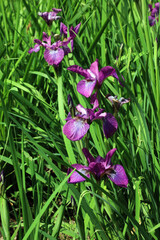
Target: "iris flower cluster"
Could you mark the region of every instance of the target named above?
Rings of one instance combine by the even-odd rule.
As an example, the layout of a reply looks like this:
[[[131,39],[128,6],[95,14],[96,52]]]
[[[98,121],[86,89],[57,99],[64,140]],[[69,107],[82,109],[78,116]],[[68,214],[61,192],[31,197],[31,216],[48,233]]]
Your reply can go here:
[[[69,30],[69,36],[67,39],[67,33],[68,29],[66,25],[62,23],[61,22],[60,29],[60,38],[59,40],[54,42],[55,43],[51,43],[51,36],[49,36],[44,32],[43,31],[42,41],[38,39],[34,39],[34,43],[36,43],[34,47],[29,49],[28,53],[30,54],[33,52],[37,52],[40,50],[40,46],[45,48],[44,54],[44,58],[49,65],[53,65],[58,66],[63,59],[65,55],[66,55],[71,52],[72,49],[73,52],[73,40],[76,36],[76,34],[78,34],[81,23],[78,24],[74,29],[73,25]],[[60,9],[53,8],[52,10],[54,11],[50,12],[39,12],[38,15],[42,17],[49,26],[51,25],[52,21],[56,20],[60,18],[60,16],[55,16],[62,10]],[[57,36],[56,34],[53,39],[56,40]],[[71,43],[71,49],[67,46]]]
[[[103,108],[99,108],[98,93],[105,79],[111,76],[117,79],[122,86],[124,85],[120,80],[114,68],[110,66],[105,66],[99,72],[98,63],[98,58],[91,65],[89,69],[84,69],[80,66],[76,65],[68,66],[68,70],[79,74],[85,78],[77,84],[77,91],[86,98],[90,98],[90,103],[93,108],[85,108],[79,103],[75,108],[70,94],[68,97],[68,104],[70,108],[70,111],[66,119],[66,123],[63,127],[63,132],[66,137],[72,141],[79,141],[86,135],[93,121],[100,119],[103,123],[103,130],[104,134],[107,139],[111,137],[116,132],[118,125],[116,118],[110,113],[105,112]],[[71,168],[68,169],[68,174],[72,173],[67,183],[75,183],[87,180],[81,174],[89,178],[91,174],[92,174],[98,182],[103,176],[107,176],[112,182],[121,187],[127,187],[128,179],[124,169],[121,165],[113,165],[111,162],[111,158],[117,148],[112,149],[107,153],[105,158],[98,156],[96,159],[92,156],[87,148],[83,148],[82,150],[88,162],[88,166],[77,164],[73,164]],[[61,22],[60,25],[60,35],[54,35],[55,42],[51,43],[51,36],[49,36],[43,31],[42,41],[38,39],[34,39],[35,46],[27,51],[30,53],[39,51],[42,46],[45,49],[44,54],[45,59],[48,64],[58,66],[65,56],[73,50],[73,41],[77,34],[78,34],[81,23],[80,23],[75,27],[71,26],[69,30],[66,25]],[[44,19],[48,26],[51,26],[52,22],[62,17],[56,15],[61,12],[61,9],[52,8],[53,12],[39,12],[38,15]],[[119,100],[113,96],[107,95],[108,99],[116,110],[117,113],[120,107],[120,106],[130,101],[128,99],[120,98]],[[71,45],[71,49],[69,48],[69,44]],[[120,78],[124,80],[123,76]],[[77,171],[73,171],[73,167],[74,169]]]
[[[155,9],[154,7],[153,9],[151,4],[149,4],[150,15],[151,14],[148,18],[149,20],[149,24],[150,26],[154,26],[156,23],[156,21],[158,21],[159,12],[160,4],[158,1],[156,4],[155,2]]]
[[[111,76],[117,79],[120,83],[123,87],[123,85],[120,81],[115,69],[110,66],[103,67],[99,72],[98,65],[98,59],[92,63],[89,69],[84,69],[77,65],[75,65],[68,67],[68,70],[82,75],[85,78],[77,84],[77,91],[81,94],[87,98],[91,97],[90,102],[93,106],[91,109],[87,109],[79,104],[74,109],[73,101],[69,95],[69,100],[70,112],[66,119],[66,123],[63,128],[63,132],[67,138],[73,141],[77,141],[83,138],[87,133],[93,121],[99,119],[103,120],[103,131],[106,138],[110,137],[117,131],[118,125],[116,118],[110,113],[104,112],[104,109],[99,108],[99,102],[97,96],[103,82],[107,77]],[[82,174],[89,178],[91,173],[95,178],[98,182],[105,174],[112,182],[121,187],[127,187],[128,183],[128,178],[123,167],[120,165],[113,165],[111,162],[111,158],[114,153],[117,149],[113,149],[108,152],[104,160],[100,155],[95,159],[89,152],[87,148],[83,148],[82,150],[85,156],[88,161],[89,165],[85,166],[80,164],[73,164],[72,167],[68,169],[68,175],[73,171],[67,183],[76,183],[81,182],[87,180],[80,174]],[[120,98],[118,101],[117,96],[108,95],[107,98],[111,103],[114,109],[116,109],[115,113],[117,113],[119,109],[124,103],[127,103],[131,100],[129,99]],[[78,170],[74,172],[72,168]],[[95,90],[95,93],[92,92]],[[123,75],[122,78],[124,80]]]

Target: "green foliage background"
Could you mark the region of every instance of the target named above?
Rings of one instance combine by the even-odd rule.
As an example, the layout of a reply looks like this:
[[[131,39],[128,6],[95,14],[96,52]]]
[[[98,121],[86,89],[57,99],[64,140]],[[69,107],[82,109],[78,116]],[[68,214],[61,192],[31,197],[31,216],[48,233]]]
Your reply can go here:
[[[0,203],[1,223],[0,232],[4,239],[32,239],[151,239],[158,240],[160,235],[160,212],[159,208],[160,198],[160,110],[159,45],[159,21],[153,28],[149,27],[148,18],[148,2],[144,0],[116,0],[63,0],[47,1],[5,0],[0,2],[0,129],[0,170],[4,169],[5,179],[5,184],[0,186]],[[112,109],[108,101],[103,97],[109,94],[132,99],[130,104],[121,108],[117,120],[119,124],[118,130],[110,140],[105,139],[100,121],[91,125],[88,148],[95,157],[100,154],[103,158],[110,149],[116,147],[117,151],[113,159],[113,163],[123,164],[129,179],[128,189],[121,189],[105,178],[99,185],[92,179],[77,185],[68,184],[67,168],[74,163],[86,163],[81,150],[85,143],[84,139],[77,143],[69,141],[62,133],[62,128],[69,110],[67,104],[67,95],[71,94],[76,106],[79,102],[85,107],[89,106],[88,101],[76,91],[76,86],[81,77],[66,70],[68,66],[75,64],[88,68],[95,59],[99,59],[99,69],[108,65],[115,67],[125,78],[124,88],[111,77],[105,80],[101,92],[102,96],[101,105],[106,111],[112,113]],[[75,26],[81,21],[81,27],[77,36],[74,40],[74,52],[64,58],[59,72],[45,62],[42,49],[37,53],[28,54],[28,50],[32,46],[35,38],[42,39],[42,32],[51,33],[59,33],[60,21],[68,26]],[[54,22],[49,30],[42,18],[38,17],[37,12],[49,11],[53,8],[62,8],[61,20]],[[71,196],[74,196],[75,203],[71,204]]]

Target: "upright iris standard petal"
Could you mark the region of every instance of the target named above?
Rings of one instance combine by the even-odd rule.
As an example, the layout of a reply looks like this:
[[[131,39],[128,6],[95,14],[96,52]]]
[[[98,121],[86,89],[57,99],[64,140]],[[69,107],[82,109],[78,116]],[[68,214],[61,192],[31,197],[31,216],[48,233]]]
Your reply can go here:
[[[81,182],[86,180],[85,178],[81,176],[78,172],[74,171],[73,173],[68,180],[68,183],[76,183]],[[88,170],[88,167],[86,166],[84,166],[80,164],[74,164],[71,166],[80,172],[87,177],[90,178],[90,175],[87,170]],[[67,174],[69,175],[73,170],[74,169],[69,168]]]
[[[123,167],[120,165],[116,165],[114,166],[113,167],[113,172],[110,173],[110,175],[108,175],[108,178],[117,185],[121,187],[125,187],[126,188],[128,184],[128,178]]]
[[[88,163],[95,162],[95,158],[92,156],[87,148],[83,148],[82,150],[88,162]]]
[[[61,22],[60,25],[60,31],[61,35],[65,35],[63,36],[67,37],[67,29],[68,29],[66,25],[65,24]]]
[[[73,40],[76,36],[76,34],[78,34],[80,26],[81,26],[81,23],[80,23],[74,28],[72,25],[69,30],[69,34],[71,38],[71,48],[73,52]],[[61,36],[63,36],[65,39],[67,37],[67,33],[68,29],[66,25],[61,22],[60,26],[60,30]]]
[[[90,74],[92,78],[97,79],[99,79],[99,74],[98,63],[98,59],[96,59],[96,61],[91,64],[90,69],[90,73],[92,74]]]
[[[110,76],[113,76],[114,72],[115,74],[115,69],[114,68],[110,66],[105,66],[107,67],[103,67],[100,71],[99,76],[98,85],[101,86],[104,80],[105,79]]]
[[[111,159],[113,155],[117,149],[115,148],[113,149],[111,149],[106,155],[105,160],[105,164],[106,166],[111,164]]]
[[[97,97],[97,92],[96,92],[91,96],[91,100],[90,103],[93,104],[93,110],[94,110],[99,107],[99,103]]]
[[[73,141],[77,141],[83,138],[84,136],[88,131],[90,126],[83,118],[76,118],[76,117],[72,119],[67,122],[63,127],[63,132],[66,136],[69,139]]]
[[[51,46],[51,36],[48,36],[44,31],[43,34],[42,41],[47,42],[48,46]]]
[[[118,125],[117,121],[113,115],[109,113],[107,113],[106,117],[103,118],[103,130],[105,135],[107,139],[113,135],[116,131],[118,127]]]

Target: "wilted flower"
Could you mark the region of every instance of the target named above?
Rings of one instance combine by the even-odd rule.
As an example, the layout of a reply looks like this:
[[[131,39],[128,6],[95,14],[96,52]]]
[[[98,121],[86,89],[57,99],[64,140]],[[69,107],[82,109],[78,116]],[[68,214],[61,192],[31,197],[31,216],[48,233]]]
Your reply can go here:
[[[68,45],[71,39],[72,38],[65,39],[62,41],[60,41],[60,40],[52,44],[51,43],[51,36],[48,36],[44,31],[43,33],[43,37],[41,42],[39,39],[34,39],[34,41],[36,44],[34,47],[29,49],[28,53],[37,52],[39,51],[41,46],[45,48],[44,57],[46,61],[47,61],[49,65],[57,65],[61,62],[65,55],[69,53],[70,51],[70,50],[67,45]]]
[[[46,22],[48,25],[49,27],[52,23],[52,21],[62,18],[61,17],[56,15],[63,10],[60,9],[52,8],[53,11],[51,12],[39,12],[38,15],[42,17]]]
[[[109,93],[106,97],[112,104],[113,107],[115,112],[118,112],[120,107],[124,104],[130,102],[130,99],[126,99],[122,97],[118,100],[118,97],[116,96],[111,96]]]
[[[128,178],[123,167],[120,165],[113,165],[111,162],[111,158],[114,153],[115,153],[116,149],[116,148],[110,150],[107,154],[105,158],[105,159],[100,156],[99,155],[96,159],[89,153],[88,149],[84,148],[82,150],[89,164],[90,165],[86,166],[79,164],[73,164],[72,167],[79,171],[79,172],[83,174],[87,177],[90,178],[90,174],[92,174],[98,182],[105,174],[112,182],[121,187],[127,187],[128,183]],[[68,180],[68,183],[76,183],[81,182],[87,180],[84,178],[76,171],[75,170]],[[68,174],[69,174],[74,170],[70,168],[69,168],[68,170]]]
[[[71,48],[73,52],[73,40],[76,36],[76,34],[78,34],[80,26],[81,26],[81,23],[79,23],[75,28],[72,26],[70,27],[69,32],[69,37],[71,37]],[[63,35],[63,38],[67,38],[67,33],[68,29],[66,25],[61,22],[60,25],[60,32],[62,37]]]
[[[82,80],[77,84],[77,91],[81,94],[88,98],[89,97],[90,97],[95,87],[100,88],[105,78],[112,76],[118,79],[119,80],[118,76],[114,68],[110,66],[103,67],[99,73],[98,64],[98,59],[96,59],[96,61],[91,64],[90,69],[84,69],[81,67],[77,65],[73,65],[67,68],[69,71],[76,72],[86,78]]]
[[[94,112],[97,107],[95,108],[94,106],[92,109],[88,109],[84,108],[80,103],[79,105],[77,105],[75,110],[68,114],[68,116],[65,120],[67,121],[65,125],[63,127],[63,132],[66,136],[69,139],[73,141],[77,141],[83,138],[88,131],[92,122],[97,119],[102,119],[103,121],[103,130],[106,137],[107,138],[112,136],[117,129],[118,128],[118,124],[116,120],[112,114],[104,112],[103,114],[103,112],[104,110],[99,108],[97,112]]]

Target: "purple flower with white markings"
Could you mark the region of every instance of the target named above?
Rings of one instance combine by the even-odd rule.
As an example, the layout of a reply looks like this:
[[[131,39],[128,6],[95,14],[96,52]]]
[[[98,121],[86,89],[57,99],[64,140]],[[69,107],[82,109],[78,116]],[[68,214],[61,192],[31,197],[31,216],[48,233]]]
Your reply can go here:
[[[63,10],[60,9],[52,8],[53,11],[51,12],[39,12],[38,15],[44,19],[48,26],[51,26],[52,22],[61,18],[61,17],[56,15]]]
[[[69,36],[71,39],[71,48],[73,52],[73,40],[76,36],[76,34],[78,34],[80,26],[81,26],[81,23],[80,23],[75,27],[71,26],[69,30]],[[68,30],[67,26],[61,22],[60,25],[60,31],[61,35],[63,38],[67,38],[67,34]]]
[[[88,98],[89,97],[90,97],[95,87],[99,89],[101,86],[105,78],[112,76],[118,79],[119,80],[118,76],[114,68],[110,66],[103,67],[99,73],[98,64],[98,59],[96,59],[96,61],[91,64],[90,69],[84,69],[81,67],[77,65],[73,65],[67,68],[69,71],[76,72],[86,78],[82,80],[77,84],[77,91],[81,94]],[[122,85],[121,82],[120,84]]]
[[[66,136],[69,139],[73,141],[77,141],[83,138],[88,131],[92,122],[97,119],[102,119],[103,121],[103,129],[104,133],[107,138],[112,136],[117,129],[118,125],[117,121],[116,120],[112,114],[104,112],[103,114],[103,112],[104,110],[99,108],[97,112],[93,112],[95,111],[95,107],[94,107],[91,109],[87,109],[82,106],[81,104],[77,105],[75,110],[74,113],[74,117],[73,114],[69,113],[67,118],[65,120],[67,121],[65,125],[63,127],[63,132]]]
[[[60,40],[52,44],[51,43],[51,36],[48,36],[44,31],[43,33],[43,37],[41,42],[39,39],[34,39],[34,41],[36,44],[34,47],[29,49],[28,53],[37,52],[39,51],[41,46],[45,48],[44,57],[48,64],[51,65],[57,65],[63,60],[64,56],[70,52],[70,51],[67,45],[68,45],[71,40],[71,38],[65,39],[62,41],[60,41]]]
[[[86,166],[79,164],[74,164],[71,166],[87,177],[90,178],[90,174],[92,174],[98,182],[105,174],[112,182],[121,187],[125,187],[126,188],[128,184],[128,178],[123,167],[120,165],[113,165],[111,162],[111,158],[115,152],[116,148],[110,150],[106,155],[105,159],[100,156],[99,156],[95,159],[86,148],[83,148],[82,150],[89,164],[90,165]],[[68,183],[76,183],[81,182],[87,180],[84,178],[76,171],[75,170],[68,180]],[[74,170],[70,168],[69,168],[68,170],[68,174],[69,174]]]

